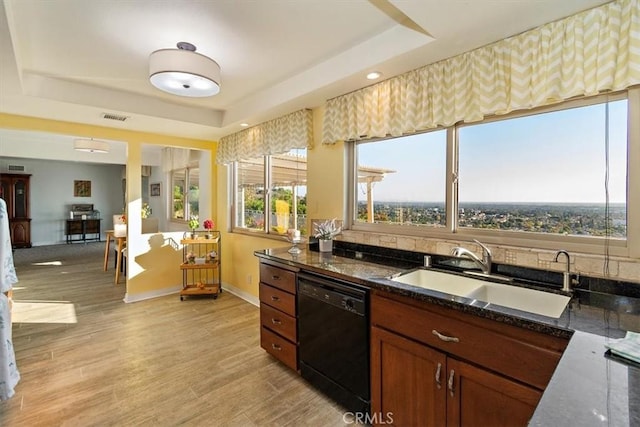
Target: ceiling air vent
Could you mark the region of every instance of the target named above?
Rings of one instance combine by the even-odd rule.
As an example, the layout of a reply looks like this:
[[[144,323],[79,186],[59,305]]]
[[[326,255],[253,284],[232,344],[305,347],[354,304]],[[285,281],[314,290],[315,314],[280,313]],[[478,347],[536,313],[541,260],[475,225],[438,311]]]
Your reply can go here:
[[[110,120],[120,121],[123,122],[125,121],[130,117],[121,115],[110,113],[102,113],[102,118]]]
[[[13,165],[9,164],[7,168],[8,171],[11,172],[25,172],[25,166],[23,165]]]

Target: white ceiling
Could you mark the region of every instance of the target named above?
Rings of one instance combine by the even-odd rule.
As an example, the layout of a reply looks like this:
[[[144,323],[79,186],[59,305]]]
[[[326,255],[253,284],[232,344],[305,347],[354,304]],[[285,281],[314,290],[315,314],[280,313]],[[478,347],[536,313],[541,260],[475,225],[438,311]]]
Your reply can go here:
[[[255,124],[300,109],[320,106],[326,99],[372,84],[363,77],[368,71],[379,70],[385,78],[464,52],[537,26],[607,2],[603,0],[184,0],[3,0],[0,12],[0,112],[209,140],[241,130],[240,122]],[[196,44],[198,52],[213,58],[221,67],[221,93],[213,97],[197,99],[174,96],[155,89],[148,81],[148,56],[154,50],[174,47],[179,40]],[[113,113],[130,117],[123,123],[102,119],[102,113]]]

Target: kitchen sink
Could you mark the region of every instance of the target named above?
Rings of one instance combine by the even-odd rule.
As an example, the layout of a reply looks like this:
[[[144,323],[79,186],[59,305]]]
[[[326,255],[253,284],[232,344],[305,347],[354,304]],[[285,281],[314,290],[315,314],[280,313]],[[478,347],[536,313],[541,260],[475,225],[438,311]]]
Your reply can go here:
[[[464,297],[471,293],[480,287],[485,282],[478,280],[463,276],[456,275],[424,269],[418,269],[391,279],[394,281],[441,292]]]
[[[506,307],[553,318],[559,318],[570,300],[568,296],[487,281],[469,277],[424,269],[418,269],[390,279],[397,282],[463,297],[482,302]]]

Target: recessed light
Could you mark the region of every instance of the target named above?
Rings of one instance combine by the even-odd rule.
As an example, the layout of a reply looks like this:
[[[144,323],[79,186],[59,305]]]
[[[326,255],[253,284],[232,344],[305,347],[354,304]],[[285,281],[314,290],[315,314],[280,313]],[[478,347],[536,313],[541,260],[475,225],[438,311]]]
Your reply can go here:
[[[247,127],[250,125],[247,123],[241,123],[240,126],[243,127]]]
[[[366,78],[370,80],[374,80],[379,78],[383,75],[382,74],[381,72],[373,71],[375,72],[371,72],[366,75]]]

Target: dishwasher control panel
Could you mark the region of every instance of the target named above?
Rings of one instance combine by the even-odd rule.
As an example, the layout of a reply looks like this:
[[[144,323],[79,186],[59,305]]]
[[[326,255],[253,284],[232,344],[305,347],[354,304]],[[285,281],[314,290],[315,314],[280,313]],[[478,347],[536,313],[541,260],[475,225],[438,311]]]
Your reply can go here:
[[[336,288],[326,284],[321,284],[312,282],[306,280],[299,280],[298,287],[298,291],[299,295],[303,295],[323,302],[350,312],[355,314],[366,315],[366,293],[356,290],[354,295],[342,288]]]

